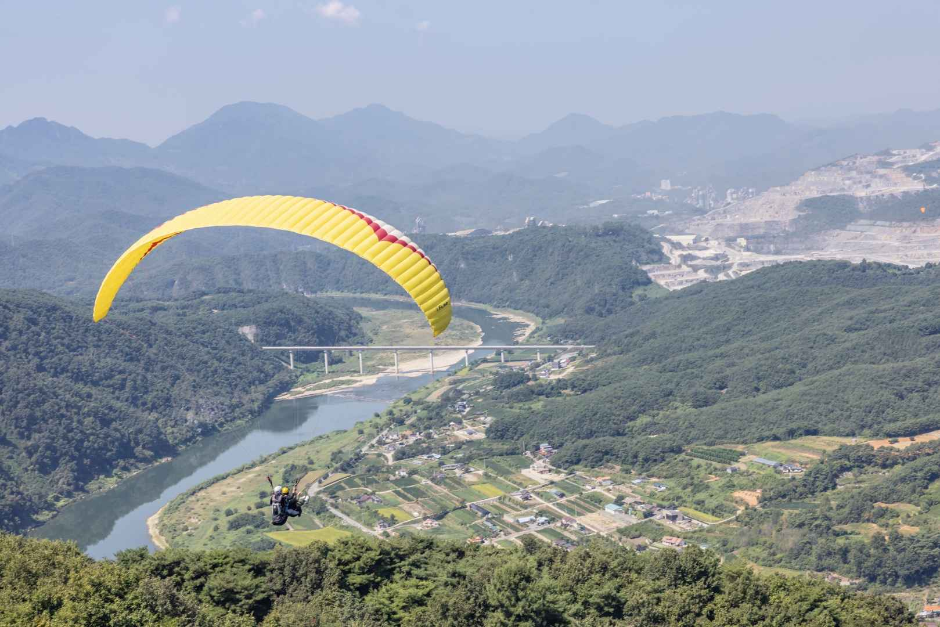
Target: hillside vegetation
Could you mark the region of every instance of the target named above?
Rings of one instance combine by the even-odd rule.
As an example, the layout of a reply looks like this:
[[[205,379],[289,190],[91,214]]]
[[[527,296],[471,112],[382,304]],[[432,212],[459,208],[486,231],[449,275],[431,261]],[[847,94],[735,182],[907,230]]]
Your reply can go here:
[[[639,467],[663,460],[688,445],[787,439],[803,435],[909,435],[940,427],[936,417],[940,394],[940,315],[940,270],[932,265],[917,270],[871,263],[817,262],[770,267],[733,281],[699,285],[642,303],[603,320],[587,316],[556,328],[558,336],[603,343],[600,363],[583,373],[558,382],[532,385],[516,404],[508,404],[487,435],[499,439],[546,441],[565,445],[554,459],[563,464],[614,462]]]
[[[601,316],[633,306],[633,290],[651,284],[650,278],[637,265],[663,260],[657,241],[643,228],[624,224],[607,224],[595,227],[560,227],[523,229],[506,235],[482,237],[459,237],[424,235],[415,238],[439,269],[455,301],[472,301],[530,311],[544,318],[588,313]],[[223,260],[185,261],[168,268],[143,269],[127,283],[128,293],[149,298],[216,290],[222,287],[253,289],[284,288],[303,292],[337,291],[402,295],[402,289],[374,266],[345,251],[326,246],[323,252],[301,252],[238,256]]]
[[[331,343],[361,339],[360,316],[346,307],[320,304],[294,295],[225,294],[170,303],[139,303],[120,308],[99,325],[91,321],[91,308],[33,291],[4,290],[0,292],[0,520],[0,529],[17,530],[34,524],[38,516],[55,508],[62,499],[76,495],[97,477],[126,472],[171,454],[196,438],[258,415],[273,395],[287,386],[291,379],[282,363],[262,352],[237,331],[239,327],[252,327],[257,339],[274,342],[288,337],[313,343]]]
[[[913,618],[896,598],[851,593],[820,581],[755,574],[745,568],[719,565],[717,557],[691,546],[680,554],[672,550],[640,555],[628,549],[597,544],[568,553],[531,538],[520,548],[502,550],[415,539],[374,540],[346,539],[329,546],[319,541],[307,547],[254,554],[244,549],[198,553],[172,549],[149,556],[145,549],[121,552],[115,561],[93,562],[70,544],[0,535],[0,621],[6,624],[105,625],[177,624],[373,626],[476,625],[733,626],[843,625],[848,627],[916,625]]]
[[[874,449],[866,444],[840,447],[811,468],[800,481],[783,481],[763,496],[761,510],[750,511],[739,519],[743,528],[729,533],[719,546],[726,551],[742,551],[766,565],[818,571],[831,571],[872,584],[897,588],[930,585],[940,570],[940,525],[936,511],[940,503],[940,447],[933,441],[898,449],[890,445]],[[770,528],[776,532],[756,534],[753,530]]]

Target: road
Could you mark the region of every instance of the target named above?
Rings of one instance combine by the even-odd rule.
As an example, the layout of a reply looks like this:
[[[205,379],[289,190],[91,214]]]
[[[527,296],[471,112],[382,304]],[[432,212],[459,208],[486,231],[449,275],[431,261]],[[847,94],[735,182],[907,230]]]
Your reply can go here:
[[[356,521],[342,512],[332,507],[331,505],[327,504],[326,507],[331,513],[344,521],[348,524],[357,528],[370,535],[377,536],[380,534],[374,530],[367,527]]]

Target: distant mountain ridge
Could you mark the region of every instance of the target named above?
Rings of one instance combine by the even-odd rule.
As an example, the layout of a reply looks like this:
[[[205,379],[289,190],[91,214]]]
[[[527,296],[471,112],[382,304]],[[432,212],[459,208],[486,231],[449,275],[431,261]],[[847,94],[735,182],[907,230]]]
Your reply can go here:
[[[126,139],[92,138],[76,128],[67,126],[40,117],[27,120],[16,126],[9,126],[0,132],[0,154],[24,161],[47,162],[63,165],[101,166],[106,165],[143,165],[148,161],[152,149],[145,144]]]
[[[940,139],[940,111],[920,112],[902,111],[816,128],[793,124],[769,114],[744,115],[724,112],[671,117],[614,127],[582,114],[572,114],[518,141],[502,141],[452,130],[435,123],[416,120],[381,105],[371,105],[317,121],[280,104],[241,102],[224,106],[205,120],[181,131],[155,148],[128,140],[92,138],[77,129],[38,117],[0,131],[0,185],[50,165],[148,167],[187,177],[226,196],[268,193],[321,195],[349,204],[366,195],[374,205],[397,207],[406,228],[420,215],[432,230],[442,231],[481,226],[493,228],[520,224],[523,217],[534,214],[559,222],[582,220],[579,208],[599,199],[622,199],[657,188],[661,178],[686,186],[711,184],[717,189],[746,186],[761,189],[788,183],[807,170],[858,152],[873,152],[889,147],[910,146]]]

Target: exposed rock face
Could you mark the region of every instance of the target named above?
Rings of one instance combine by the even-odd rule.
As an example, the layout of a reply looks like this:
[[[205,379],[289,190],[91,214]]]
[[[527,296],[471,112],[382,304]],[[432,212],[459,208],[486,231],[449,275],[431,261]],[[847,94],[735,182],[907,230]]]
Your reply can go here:
[[[687,225],[688,232],[717,238],[744,237],[765,234],[778,234],[791,230],[793,221],[802,214],[798,206],[805,200],[821,196],[844,195],[858,197],[861,217],[866,205],[865,200],[875,197],[917,192],[937,186],[916,168],[936,161],[940,171],[940,141],[922,148],[891,150],[873,155],[856,155],[810,171],[786,186],[774,187],[755,197],[729,204],[690,221]]]
[[[257,325],[247,325],[245,326],[238,327],[237,331],[247,339],[254,344],[258,336],[259,332]]]

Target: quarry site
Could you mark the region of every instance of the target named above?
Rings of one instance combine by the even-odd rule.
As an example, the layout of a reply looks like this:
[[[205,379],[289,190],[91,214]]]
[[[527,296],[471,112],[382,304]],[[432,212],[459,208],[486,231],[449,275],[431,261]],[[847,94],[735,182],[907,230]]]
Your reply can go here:
[[[752,198],[730,203],[688,221],[680,234],[662,235],[661,245],[670,263],[648,265],[643,268],[656,283],[673,291],[699,282],[732,279],[769,265],[797,261],[836,259],[857,262],[866,260],[913,266],[940,261],[940,216],[933,220],[919,219],[915,222],[874,220],[865,218],[866,200],[919,193],[939,187],[922,172],[927,171],[934,181],[940,168],[940,141],[919,148],[891,150],[872,155],[855,155],[808,172],[790,184],[772,188]],[[859,217],[841,229],[822,231],[803,238],[794,231],[794,221],[803,213],[799,206],[808,199],[836,195],[853,196],[858,199]],[[910,166],[935,162],[936,168],[924,167],[913,173]]]

